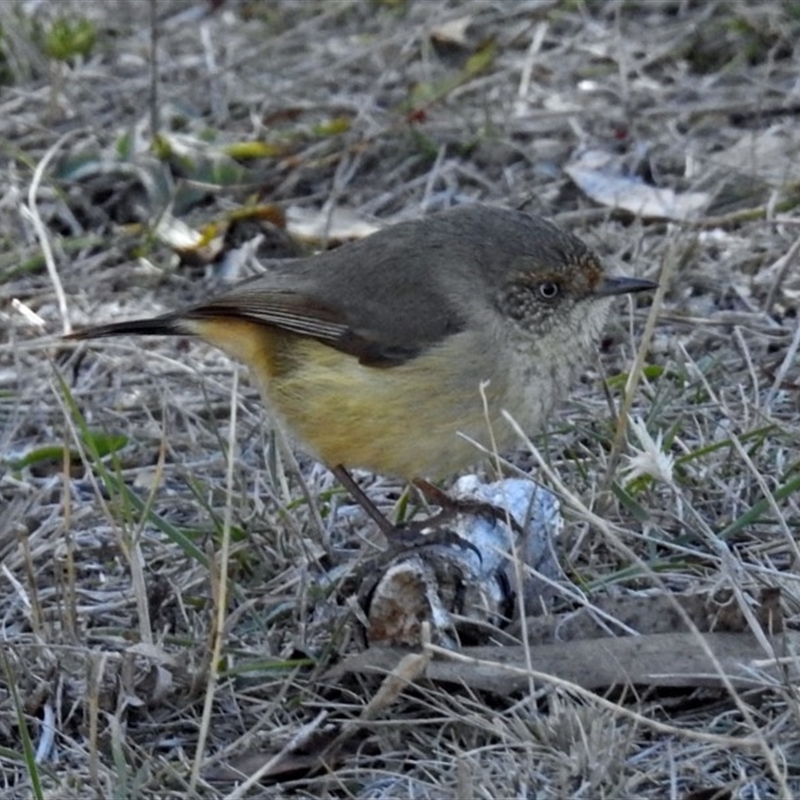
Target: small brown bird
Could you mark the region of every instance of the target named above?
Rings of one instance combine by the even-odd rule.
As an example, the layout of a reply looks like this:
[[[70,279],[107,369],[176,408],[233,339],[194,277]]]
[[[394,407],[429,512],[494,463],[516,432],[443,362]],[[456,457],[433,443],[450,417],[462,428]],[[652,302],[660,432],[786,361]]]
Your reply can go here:
[[[358,467],[428,485],[422,478],[444,478],[477,460],[478,452],[460,433],[489,447],[489,424],[499,450],[513,445],[516,435],[500,413],[506,409],[525,430],[539,429],[597,345],[614,295],[651,290],[657,285],[648,280],[607,276],[597,258],[579,239],[539,217],[517,211],[479,205],[469,205],[381,230],[359,241],[321,254],[280,264],[204,303],[153,318],[106,324],[76,332],[70,338],[85,339],[126,334],[198,335],[249,366],[267,402],[299,440],[363,499],[345,469]],[[485,414],[481,386],[489,409]]]

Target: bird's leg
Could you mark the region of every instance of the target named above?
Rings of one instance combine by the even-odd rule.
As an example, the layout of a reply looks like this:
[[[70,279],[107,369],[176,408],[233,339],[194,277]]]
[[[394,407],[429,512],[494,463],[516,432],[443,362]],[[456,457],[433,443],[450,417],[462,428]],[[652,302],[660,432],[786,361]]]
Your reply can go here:
[[[412,547],[431,542],[422,531],[426,528],[436,527],[458,513],[476,514],[486,516],[503,523],[507,523],[509,519],[513,530],[518,533],[524,533],[516,520],[508,515],[505,509],[487,502],[465,498],[454,498],[432,483],[422,478],[415,478],[412,482],[425,499],[441,508],[441,512],[431,519],[419,522],[409,522],[398,525],[391,522],[378,508],[353,478],[342,464],[330,468],[333,474],[365,512],[377,525],[391,545],[400,545]]]
[[[397,528],[377,507],[357,483],[343,465],[339,464],[331,468],[333,474],[372,520],[377,524],[381,532],[390,540],[395,534]]]
[[[395,525],[382,513],[357,483],[343,465],[339,464],[331,468],[333,474],[365,512],[377,525],[388,541],[391,551],[403,549],[427,546],[431,544],[457,544],[461,547],[467,546],[473,549],[472,545],[465,545],[460,537],[452,531],[442,530],[434,535],[424,533],[425,528],[431,528],[431,521],[409,522]],[[425,484],[452,504],[460,502],[448,497],[445,493],[426,481]],[[444,511],[432,519],[434,526],[453,515]],[[442,506],[439,496],[428,496],[428,499]]]
[[[441,508],[440,516],[446,519],[458,513],[462,513],[486,516],[493,520],[510,525],[512,529],[519,534],[525,533],[515,518],[507,513],[506,509],[488,502],[469,498],[459,498],[453,497],[424,478],[415,478],[412,482],[425,499]]]

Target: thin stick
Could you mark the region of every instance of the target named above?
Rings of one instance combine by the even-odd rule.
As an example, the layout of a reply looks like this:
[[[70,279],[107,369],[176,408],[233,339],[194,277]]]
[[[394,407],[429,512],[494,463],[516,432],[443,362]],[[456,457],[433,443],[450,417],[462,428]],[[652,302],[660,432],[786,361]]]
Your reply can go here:
[[[188,794],[194,797],[203,761],[205,746],[210,730],[214,699],[219,680],[219,666],[221,657],[227,610],[228,567],[230,550],[233,505],[234,471],[236,439],[238,379],[239,372],[238,368],[233,371],[233,379],[231,385],[231,413],[229,427],[226,480],[226,502],[224,513],[219,575],[216,596],[216,612],[213,634],[213,642],[204,705]]]
[[[49,276],[58,302],[58,306],[62,322],[63,334],[66,335],[72,332],[68,314],[66,297],[55,262],[47,231],[39,213],[37,202],[37,194],[45,169],[55,154],[69,137],[73,136],[78,131],[74,130],[68,132],[59,138],[47,151],[36,167],[29,188],[27,205],[22,205],[20,209],[22,216],[31,223],[38,238]]]

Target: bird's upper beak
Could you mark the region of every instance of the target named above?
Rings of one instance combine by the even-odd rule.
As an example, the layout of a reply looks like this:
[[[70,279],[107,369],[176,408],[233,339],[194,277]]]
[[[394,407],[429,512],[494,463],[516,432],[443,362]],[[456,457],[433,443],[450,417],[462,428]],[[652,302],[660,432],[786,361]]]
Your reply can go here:
[[[594,292],[595,295],[600,297],[654,290],[657,288],[658,284],[650,280],[638,278],[620,277],[605,277],[598,285]]]

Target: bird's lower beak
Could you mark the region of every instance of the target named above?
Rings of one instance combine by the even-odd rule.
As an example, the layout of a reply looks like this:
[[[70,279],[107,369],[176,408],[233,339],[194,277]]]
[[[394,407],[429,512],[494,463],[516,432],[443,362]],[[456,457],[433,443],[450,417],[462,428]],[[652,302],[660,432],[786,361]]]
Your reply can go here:
[[[594,292],[596,296],[609,296],[653,290],[657,288],[658,284],[652,281],[646,279],[623,277],[605,277],[597,287]]]

